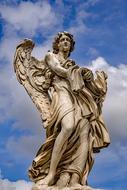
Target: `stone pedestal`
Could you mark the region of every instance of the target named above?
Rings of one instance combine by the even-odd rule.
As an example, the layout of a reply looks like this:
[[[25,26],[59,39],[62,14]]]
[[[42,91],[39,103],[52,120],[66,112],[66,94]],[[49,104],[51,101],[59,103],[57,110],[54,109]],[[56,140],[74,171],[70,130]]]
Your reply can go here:
[[[94,190],[94,189],[88,186],[83,186],[79,184],[76,185],[72,187],[64,187],[52,186],[42,185],[38,186],[35,184],[32,189],[33,190]]]

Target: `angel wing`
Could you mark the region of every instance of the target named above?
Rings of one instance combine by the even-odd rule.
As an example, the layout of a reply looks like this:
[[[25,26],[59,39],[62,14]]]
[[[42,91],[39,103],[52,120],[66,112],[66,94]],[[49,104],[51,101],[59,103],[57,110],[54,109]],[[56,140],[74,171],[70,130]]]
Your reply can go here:
[[[28,94],[31,98],[34,104],[35,104],[41,115],[41,120],[42,118],[44,128],[46,128],[48,123],[48,118],[50,118],[50,105],[51,101],[48,92],[48,90],[50,86],[52,81],[53,75],[49,69],[46,65],[44,61],[40,61],[30,55],[34,47],[34,45],[33,41],[29,39],[24,39],[16,48],[16,50],[14,58],[14,69],[16,73],[17,78],[19,82],[19,83],[23,85]]]

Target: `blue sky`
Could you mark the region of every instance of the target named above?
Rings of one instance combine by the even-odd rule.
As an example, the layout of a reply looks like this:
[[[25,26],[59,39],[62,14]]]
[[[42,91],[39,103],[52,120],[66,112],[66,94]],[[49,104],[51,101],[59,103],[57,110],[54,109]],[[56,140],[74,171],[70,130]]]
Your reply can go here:
[[[13,58],[16,46],[23,38],[32,38],[36,45],[33,51],[33,55],[37,58],[42,60],[47,50],[51,49],[53,39],[56,33],[60,31],[70,31],[74,36],[76,43],[75,49],[71,56],[79,65],[89,67],[94,71],[100,69],[108,73],[108,92],[103,111],[106,125],[110,133],[111,140],[111,144],[108,149],[104,149],[101,153],[95,156],[95,164],[89,178],[89,182],[91,186],[104,190],[123,190],[127,189],[127,153],[127,115],[127,51],[127,0],[112,0],[108,1],[104,0],[63,0],[31,1],[1,0],[0,9],[0,96],[0,155],[1,159],[0,164],[0,189],[5,190],[14,190],[14,186],[18,190],[22,187],[22,189],[30,190],[31,183],[28,183],[27,170],[39,146],[44,142],[45,132],[42,128],[38,112],[23,88],[17,81],[13,68]]]

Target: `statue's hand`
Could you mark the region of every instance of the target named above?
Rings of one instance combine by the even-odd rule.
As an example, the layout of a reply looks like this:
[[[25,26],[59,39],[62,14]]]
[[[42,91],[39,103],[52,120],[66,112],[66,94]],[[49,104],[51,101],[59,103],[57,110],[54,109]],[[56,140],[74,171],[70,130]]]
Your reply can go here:
[[[103,79],[107,80],[108,76],[106,72],[102,71],[97,71],[95,72],[98,77],[102,78],[103,76]]]
[[[94,76],[91,70],[87,68],[82,68],[82,71],[81,72],[84,80],[86,81],[90,81],[94,80]]]
[[[102,71],[102,72],[104,76],[105,80],[109,77],[108,76],[106,72]]]

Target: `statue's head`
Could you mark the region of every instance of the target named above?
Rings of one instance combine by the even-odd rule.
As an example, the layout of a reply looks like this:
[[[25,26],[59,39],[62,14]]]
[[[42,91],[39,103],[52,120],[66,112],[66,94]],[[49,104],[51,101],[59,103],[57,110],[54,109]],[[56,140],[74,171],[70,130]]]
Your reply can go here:
[[[69,56],[70,54],[74,49],[75,42],[73,38],[73,34],[72,36],[70,33],[63,31],[65,32],[59,32],[56,36],[53,43],[53,53],[57,54],[59,52],[60,44],[61,42],[62,44],[62,40],[65,40],[65,37],[68,42],[69,44],[70,42],[70,46],[68,43],[69,47]]]

